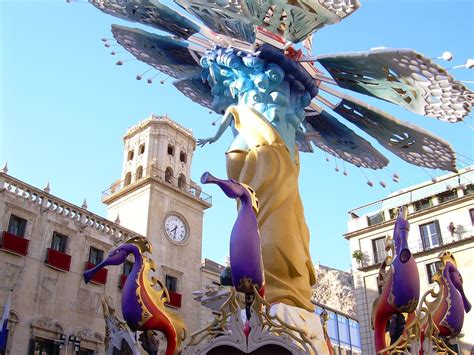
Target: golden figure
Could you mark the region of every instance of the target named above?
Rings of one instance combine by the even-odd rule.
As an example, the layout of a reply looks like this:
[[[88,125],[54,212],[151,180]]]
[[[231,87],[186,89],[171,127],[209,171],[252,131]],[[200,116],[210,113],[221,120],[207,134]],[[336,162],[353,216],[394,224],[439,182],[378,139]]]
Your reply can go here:
[[[214,138],[199,141],[200,145],[217,140],[232,120],[238,135],[226,154],[228,178],[251,186],[255,191],[260,203],[260,210],[257,216],[260,231],[266,284],[265,293],[267,301],[271,303],[279,302],[313,311],[315,306],[311,303],[311,287],[315,282],[315,274],[309,251],[309,232],[304,217],[303,207],[298,188],[299,164],[298,153],[296,147],[294,161],[281,137],[272,125],[258,112],[252,108],[242,105],[228,107],[223,119],[223,124]]]

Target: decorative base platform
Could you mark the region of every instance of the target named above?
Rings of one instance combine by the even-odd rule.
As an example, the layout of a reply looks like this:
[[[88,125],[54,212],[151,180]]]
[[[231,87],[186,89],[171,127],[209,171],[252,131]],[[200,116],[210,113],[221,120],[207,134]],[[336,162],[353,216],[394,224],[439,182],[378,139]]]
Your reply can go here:
[[[316,314],[299,308],[279,303],[271,305],[255,293],[255,299],[250,308],[250,319],[246,317],[245,307],[233,289],[221,288],[196,294],[196,299],[205,306],[221,312],[209,326],[193,334],[183,350],[183,355],[252,354],[287,355],[291,354],[304,355],[320,355],[329,353],[320,319]]]

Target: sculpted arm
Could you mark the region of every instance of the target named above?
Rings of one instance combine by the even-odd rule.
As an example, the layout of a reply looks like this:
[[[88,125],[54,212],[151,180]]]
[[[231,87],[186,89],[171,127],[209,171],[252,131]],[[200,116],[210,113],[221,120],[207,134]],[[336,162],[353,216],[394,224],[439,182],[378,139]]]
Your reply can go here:
[[[203,139],[198,139],[197,144],[202,147],[207,143],[211,144],[212,143],[218,140],[230,125],[231,125],[233,117],[231,113],[230,112],[226,112],[223,117],[221,121],[218,129],[214,136],[212,137],[207,138]]]

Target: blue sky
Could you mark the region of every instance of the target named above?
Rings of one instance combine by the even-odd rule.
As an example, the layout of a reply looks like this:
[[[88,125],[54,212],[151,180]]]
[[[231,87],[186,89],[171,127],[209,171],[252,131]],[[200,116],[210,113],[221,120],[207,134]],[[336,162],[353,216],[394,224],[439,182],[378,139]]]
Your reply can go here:
[[[78,205],[86,198],[91,211],[106,216],[105,206],[100,203],[101,192],[120,176],[122,163],[122,137],[126,130],[153,112],[159,114],[167,113],[171,118],[192,129],[196,137],[203,138],[213,135],[215,128],[210,123],[219,117],[182,96],[168,81],[164,86],[159,84],[160,75],[152,86],[135,79],[136,74],[144,72],[148,66],[137,61],[126,62],[122,67],[114,65],[118,58],[109,55],[110,49],[104,48],[101,37],[111,38],[110,24],[117,23],[135,27],[140,27],[106,15],[85,3],[68,4],[62,1],[44,0],[36,1],[0,0],[1,28],[0,85],[0,163],[8,161],[10,174],[40,188],[50,182],[53,194]],[[467,0],[402,1],[366,0],[358,11],[342,23],[324,28],[314,36],[314,54],[320,54],[364,50],[380,46],[415,49],[429,57],[436,57],[446,50],[452,51],[456,58],[447,67],[464,63],[468,57],[474,57],[474,2]],[[346,231],[349,210],[386,196],[389,192],[442,173],[438,171],[427,171],[405,163],[373,142],[391,161],[388,169],[400,173],[400,184],[391,183],[389,172],[377,172],[378,177],[388,183],[388,188],[368,187],[362,173],[355,167],[347,166],[349,177],[336,172],[334,162],[327,163],[322,151],[302,155],[300,186],[307,222],[312,236],[311,249],[313,261],[346,270],[350,263],[348,243],[342,236]],[[234,203],[212,186],[206,186],[204,190],[213,195],[214,206],[205,213],[203,256],[221,262],[228,253],[228,239],[235,216]],[[450,124],[419,116],[390,104],[364,99],[402,119],[420,126],[449,141],[456,152],[473,159],[473,131],[466,123]],[[225,177],[224,152],[230,142],[230,131],[220,141],[203,149],[197,148],[193,160],[193,180],[198,181],[202,172],[209,170],[219,177]],[[452,72],[461,80],[474,80],[473,71],[462,69]],[[124,52],[119,58],[128,60],[132,56]],[[469,118],[465,121],[474,127],[474,120]],[[365,173],[376,182],[376,177],[370,172]]]

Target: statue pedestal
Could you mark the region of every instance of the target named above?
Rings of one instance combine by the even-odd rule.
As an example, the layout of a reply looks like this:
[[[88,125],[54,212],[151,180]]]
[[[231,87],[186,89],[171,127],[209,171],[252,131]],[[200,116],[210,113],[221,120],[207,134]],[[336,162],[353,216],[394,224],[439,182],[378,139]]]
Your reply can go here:
[[[246,319],[245,310],[233,289],[219,289],[199,294],[196,299],[204,305],[220,305],[219,311],[221,312],[208,327],[191,335],[190,339],[184,347],[183,355],[251,354],[268,355],[315,355],[330,354],[326,343],[324,332],[319,316],[300,308],[279,303],[271,305],[256,294],[255,299],[250,309],[250,319]]]

